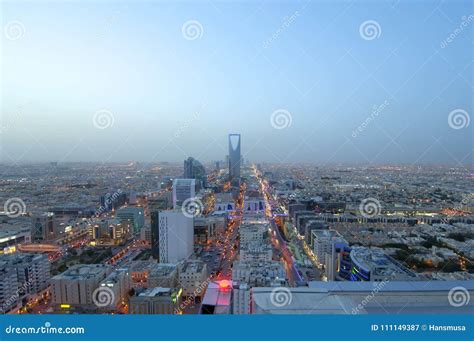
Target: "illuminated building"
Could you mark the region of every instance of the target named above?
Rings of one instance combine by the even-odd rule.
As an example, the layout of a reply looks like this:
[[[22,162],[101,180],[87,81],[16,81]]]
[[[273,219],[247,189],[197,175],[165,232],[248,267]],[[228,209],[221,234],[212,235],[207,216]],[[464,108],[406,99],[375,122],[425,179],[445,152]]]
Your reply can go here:
[[[16,252],[18,248],[18,245],[26,243],[31,243],[31,230],[28,228],[23,228],[19,229],[5,230],[0,231],[0,255],[8,253]]]
[[[120,221],[117,219],[110,219],[108,220],[104,220],[98,221],[93,223],[88,226],[88,232],[90,237],[92,241],[95,241],[97,245],[117,245],[122,243],[129,239],[131,234],[130,231],[130,227],[128,221]]]
[[[231,314],[232,302],[232,291],[233,287],[231,282],[226,280],[222,280],[217,282],[211,282],[209,283],[205,294],[202,300],[201,309],[200,314]]]
[[[343,243],[347,245],[347,243],[337,231],[333,230],[312,230],[312,235],[313,251],[319,266],[325,265],[326,259],[326,254],[332,254],[334,244]]]
[[[352,263],[350,281],[371,281],[394,280],[417,280],[417,275],[413,272],[384,253],[382,249],[361,247],[353,247],[350,253],[350,257]]]
[[[145,217],[144,219],[144,209],[141,207],[126,207],[119,209],[116,213],[116,217],[121,223],[125,222],[129,224],[133,233],[139,233],[140,229],[144,226]]]
[[[207,267],[205,263],[201,261],[186,261],[179,265],[179,284],[183,290],[183,298],[190,296],[194,299],[197,299],[198,303],[204,293],[202,289],[204,283],[204,287],[207,279]]]
[[[181,290],[171,288],[155,287],[156,288],[142,289],[136,289],[134,295],[130,299],[130,308],[129,310],[130,314],[174,314],[181,302]]]

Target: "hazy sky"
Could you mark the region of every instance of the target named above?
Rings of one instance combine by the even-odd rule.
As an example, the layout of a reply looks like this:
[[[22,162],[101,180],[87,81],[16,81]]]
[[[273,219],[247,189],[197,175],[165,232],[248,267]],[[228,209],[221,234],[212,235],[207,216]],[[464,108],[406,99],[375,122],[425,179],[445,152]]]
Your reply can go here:
[[[291,1],[286,2],[264,1],[192,1],[187,2],[155,1],[7,1],[2,3],[1,72],[1,161],[180,161],[189,155],[204,161],[223,159],[227,151],[227,133],[242,133],[242,153],[252,161],[336,163],[472,163],[473,129],[473,42],[474,12],[470,1]]]

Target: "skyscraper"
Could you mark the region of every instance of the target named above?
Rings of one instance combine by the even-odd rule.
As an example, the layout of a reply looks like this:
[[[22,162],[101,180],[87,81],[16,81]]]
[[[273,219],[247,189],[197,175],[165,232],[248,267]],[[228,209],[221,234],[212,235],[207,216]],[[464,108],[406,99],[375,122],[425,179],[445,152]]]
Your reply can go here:
[[[197,184],[199,188],[201,188],[206,185],[207,179],[205,169],[203,165],[197,160],[191,157],[187,158],[189,159],[184,160],[184,178],[189,179],[195,179]]]
[[[159,262],[164,263],[176,263],[186,258],[192,254],[194,246],[194,219],[183,214],[181,210],[172,210],[168,211],[162,211],[159,215]]]
[[[232,182],[232,180],[237,180],[240,178],[241,156],[241,134],[229,134],[229,178]]]
[[[173,208],[179,208],[183,203],[186,199],[194,198],[196,189],[196,179],[175,179],[173,183]]]

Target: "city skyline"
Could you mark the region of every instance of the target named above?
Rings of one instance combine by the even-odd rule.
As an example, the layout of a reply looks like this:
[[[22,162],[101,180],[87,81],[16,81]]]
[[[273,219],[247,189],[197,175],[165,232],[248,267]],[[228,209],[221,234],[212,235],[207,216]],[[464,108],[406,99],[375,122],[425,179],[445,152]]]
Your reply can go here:
[[[87,9],[75,2],[2,2],[2,85],[0,163],[43,162],[181,162],[190,155],[204,162],[223,159],[227,152],[227,133],[238,132],[243,135],[242,154],[252,162],[379,165],[388,164],[442,164],[458,166],[472,166],[472,53],[469,49],[473,19],[469,2],[391,2],[355,4],[348,2],[329,3],[318,1],[283,2],[277,7],[270,4],[204,3],[139,2],[133,5],[125,3],[90,2]],[[94,15],[87,15],[89,9],[94,9]]]

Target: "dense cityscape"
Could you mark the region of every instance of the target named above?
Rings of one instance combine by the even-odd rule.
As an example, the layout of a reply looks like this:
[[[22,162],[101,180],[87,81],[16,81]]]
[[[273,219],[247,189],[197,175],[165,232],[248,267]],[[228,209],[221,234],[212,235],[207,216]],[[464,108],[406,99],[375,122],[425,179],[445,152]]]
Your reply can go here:
[[[258,163],[245,159],[245,135],[228,134],[228,155],[211,163],[202,163],[190,156],[181,163],[33,163],[1,165],[0,197],[3,207],[0,217],[0,305],[3,314],[69,314],[74,313],[113,314],[328,314],[407,313],[473,313],[473,303],[470,299],[474,286],[474,200],[473,175],[461,166],[367,166]]]

